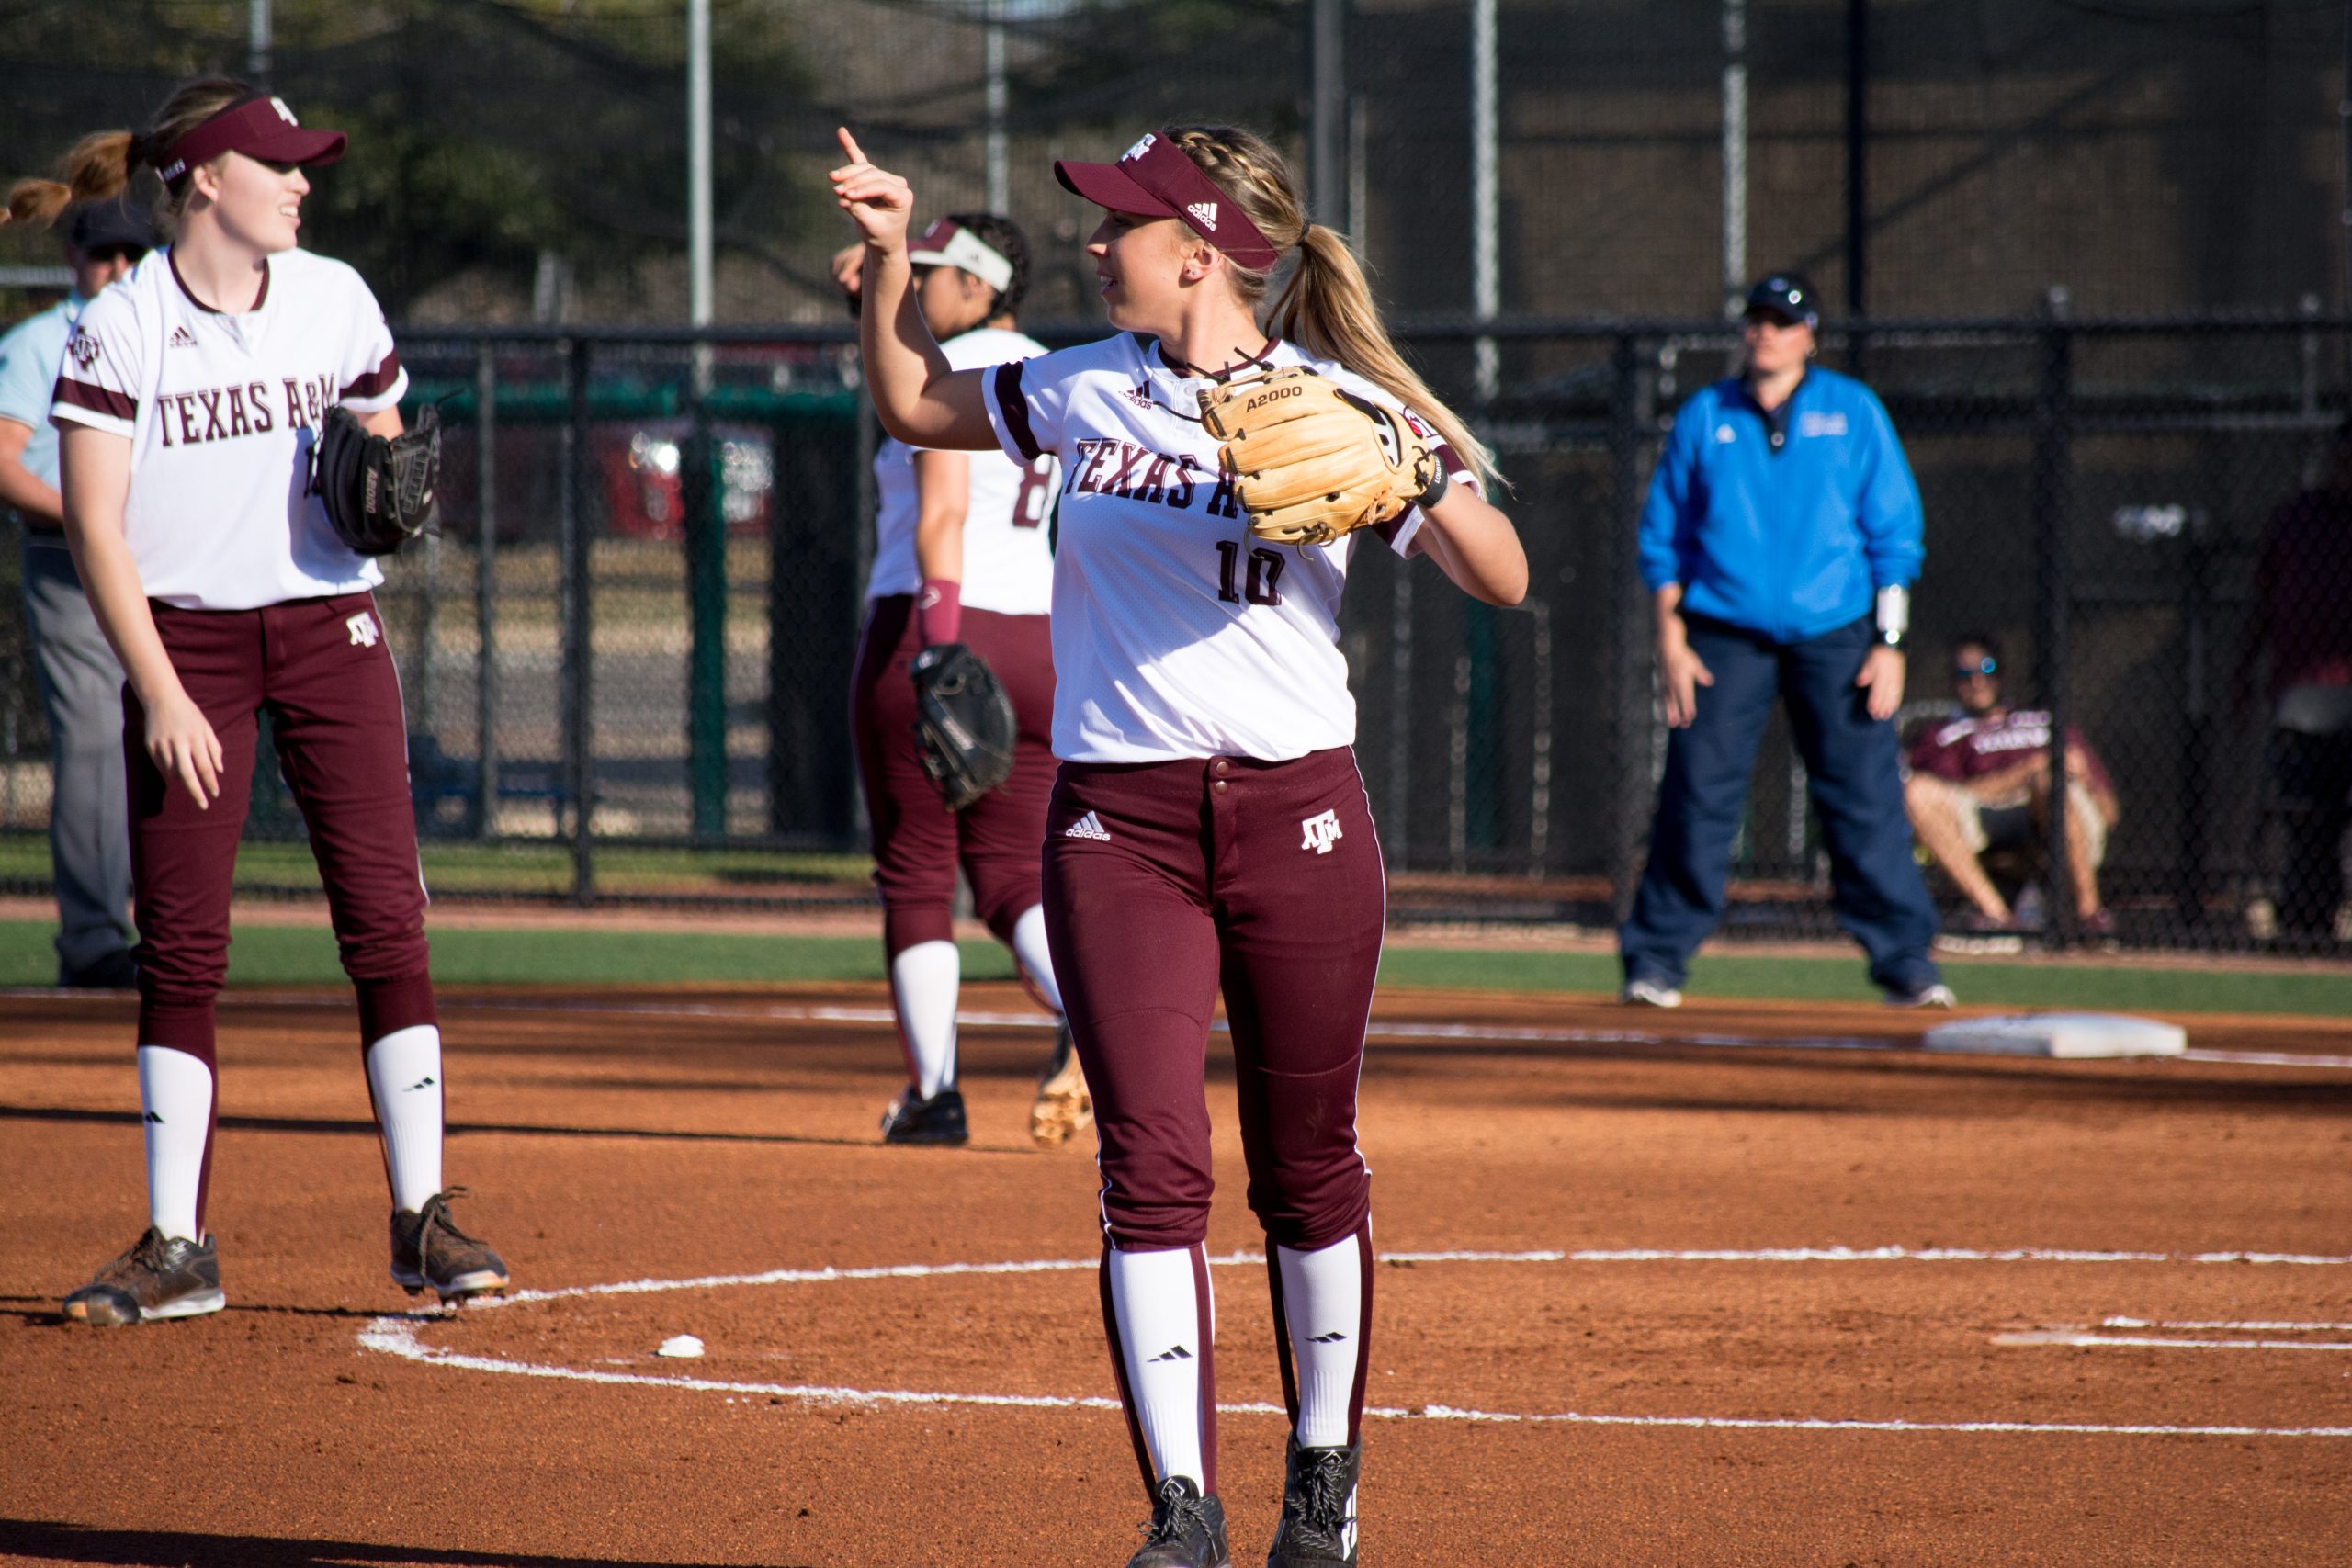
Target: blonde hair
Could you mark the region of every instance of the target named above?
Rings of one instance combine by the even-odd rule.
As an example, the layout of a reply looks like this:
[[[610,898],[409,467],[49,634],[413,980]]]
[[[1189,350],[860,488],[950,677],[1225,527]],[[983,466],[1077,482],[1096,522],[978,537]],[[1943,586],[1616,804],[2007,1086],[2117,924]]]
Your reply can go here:
[[[1342,234],[1306,220],[1288,164],[1275,147],[1253,133],[1228,126],[1165,127],[1160,135],[1182,150],[1219,188],[1228,194],[1277,251],[1298,250],[1296,269],[1273,306],[1268,322],[1272,333],[1365,378],[1427,419],[1462,458],[1490,484],[1499,479],[1492,453],[1407,363],[1382,323],[1360,264]],[[1254,308],[1262,300],[1272,282],[1272,268],[1252,269],[1232,262],[1236,289]]]
[[[248,84],[229,77],[193,80],[180,86],[160,108],[145,130],[136,132],[119,130],[92,133],[75,143],[62,161],[63,180],[22,178],[10,188],[0,221],[27,221],[51,224],[71,203],[110,199],[122,194],[141,168],[160,168],[173,149],[190,130],[254,91]],[[190,185],[185,182],[165,191],[156,211],[159,226],[167,229],[183,209]]]

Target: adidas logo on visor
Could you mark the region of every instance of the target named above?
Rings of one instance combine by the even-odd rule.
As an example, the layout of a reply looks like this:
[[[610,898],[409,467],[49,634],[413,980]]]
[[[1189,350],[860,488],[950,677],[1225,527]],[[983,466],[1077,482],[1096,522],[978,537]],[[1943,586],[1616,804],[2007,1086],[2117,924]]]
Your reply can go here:
[[[1216,225],[1218,208],[1215,202],[1195,202],[1186,208],[1187,212],[1201,227],[1213,229]]]

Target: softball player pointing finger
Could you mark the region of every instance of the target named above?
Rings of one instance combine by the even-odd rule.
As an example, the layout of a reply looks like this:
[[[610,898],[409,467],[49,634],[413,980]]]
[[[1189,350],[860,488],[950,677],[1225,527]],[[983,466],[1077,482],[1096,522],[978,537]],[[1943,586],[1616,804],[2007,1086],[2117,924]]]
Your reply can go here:
[[[73,196],[110,197],[142,166],[160,175],[172,242],[89,303],[70,340],[50,416],[60,430],[66,531],[95,613],[122,664],[140,993],[138,1062],[148,1159],[150,1229],[64,1304],[68,1317],[107,1325],[218,1311],[224,1303],[214,1245],[204,1225],[216,1111],[214,999],[225,973],[232,879],[254,760],[258,712],[268,711],[282,771],[303,816],[358,1004],[365,1064],[392,1193],[391,1271],[398,1283],[450,1298],[505,1286],[508,1274],[495,1252],[451,1224],[441,1186],[442,1067],[411,803],[401,689],[371,592],[381,571],[339,541],[307,480],[308,455],[327,412],[341,403],[378,434],[397,434],[407,378],[372,293],[350,267],[295,248],[309,167],[341,158],[345,136],[301,127],[284,102],[228,80],[203,80],[180,88],[145,130],[88,137],[71,155]]]
[[[1356,722],[1335,623],[1355,535],[1326,547],[1271,547],[1250,534],[1199,417],[1200,395],[1233,378],[1303,365],[1433,426],[1453,484],[1381,531],[1398,554],[1428,554],[1466,592],[1508,605],[1525,593],[1526,560],[1510,522],[1477,493],[1487,455],[1396,355],[1342,237],[1306,222],[1290,173],[1271,145],[1238,130],[1170,127],[1146,137],[1114,164],[1057,164],[1060,182],[1105,210],[1088,244],[1116,337],[988,371],[955,371],[910,304],[907,182],[867,163],[845,131],[835,194],[865,235],[863,339],[868,381],[884,427],[910,445],[1057,456],[1064,470],[1053,605],[1057,781],[1048,813],[1045,881],[1047,934],[1098,1117],[1105,1246],[1101,1289],[1113,1359],[1153,1513],[1132,1568],[1221,1568],[1229,1559],[1216,1480],[1211,1298],[1204,1243],[1212,1181],[1203,1067],[1212,1008],[1221,987],[1230,1019],[1250,1205],[1264,1227],[1291,1431],[1283,1510],[1269,1561],[1278,1568],[1354,1562],[1360,1425],[1371,1308],[1369,1176],[1355,1142],[1356,1085],[1385,917],[1384,869],[1351,748]],[[1259,311],[1277,264],[1295,252],[1296,273],[1261,326]]]
[[[876,453],[876,549],[852,685],[854,736],[885,913],[885,945],[909,1084],[883,1117],[884,1138],[895,1144],[963,1143],[968,1133],[957,1079],[956,1016],[961,975],[951,919],[958,863],[970,883],[979,918],[1013,950],[1026,982],[1057,1014],[1061,1009],[1040,905],[1039,852],[1054,767],[1048,739],[1054,682],[1048,626],[1052,566],[1047,527],[1057,471],[1050,457],[1025,463],[959,451],[915,450],[891,438]],[[913,253],[920,310],[955,364],[979,367],[1045,353],[1015,326],[1030,268],[1025,238],[1011,220],[992,213],[956,213],[933,224]],[[959,811],[948,811],[922,765],[912,664],[924,649],[962,642],[981,658],[1008,692],[1018,721],[1012,776]],[[1032,1111],[1032,1135],[1044,1144],[1063,1143],[1091,1120],[1084,1083],[1062,1033]],[[855,307],[856,271],[842,278]]]

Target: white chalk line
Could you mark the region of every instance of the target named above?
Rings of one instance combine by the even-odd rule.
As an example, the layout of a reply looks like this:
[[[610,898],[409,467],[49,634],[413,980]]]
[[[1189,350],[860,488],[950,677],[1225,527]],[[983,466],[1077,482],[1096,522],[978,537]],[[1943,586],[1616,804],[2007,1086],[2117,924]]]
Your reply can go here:
[[[424,1345],[419,1327],[447,1315],[394,1314],[376,1318],[357,1337],[359,1348],[418,1363],[488,1373],[621,1386],[662,1387],[831,1405],[903,1407],[959,1405],[1004,1408],[1116,1410],[1118,1402],[1100,1396],[1029,1395],[758,1382],[594,1370],[469,1354]],[[2132,1436],[2352,1438],[2352,1427],[2283,1427],[2076,1422],[1938,1421],[1487,1411],[1434,1404],[1415,1407],[1367,1406],[1365,1416],[1384,1420],[1437,1420],[1476,1423],[1844,1432]],[[1868,1262],[2227,1263],[2351,1266],[2352,1258],[2236,1251],[2196,1254],[2041,1248],[1983,1249],[1887,1247],[1739,1249],[1613,1249],[1396,1252],[1381,1255],[1387,1263]],[[1075,1272],[1099,1268],[1098,1259],[1084,1258],[779,1269],[677,1280],[641,1280],[541,1291],[524,1291],[476,1301],[460,1316],[503,1307],[578,1298],[767,1285]],[[2129,1344],[2130,1338],[2048,1333],[1995,1337],[1996,1344]],[[1254,1402],[1218,1404],[1221,1414],[1283,1415],[1282,1406]],[[1236,1252],[1207,1258],[1212,1267],[1263,1266],[1263,1254]],[[2261,1328],[2339,1328],[2338,1325],[2261,1325]],[[2314,1348],[2311,1341],[2282,1341],[2284,1348]],[[2173,1348],[2188,1342],[2153,1338],[2149,1344]],[[2215,1346],[2238,1348],[2251,1342],[2232,1340]]]
[[[2253,1251],[2188,1253],[2106,1249],[1917,1247],[1891,1245],[1871,1247],[1823,1247],[1735,1249],[1597,1248],[1510,1251],[1468,1249],[1381,1252],[1377,1260],[1392,1266],[1456,1262],[1507,1264],[1724,1263],[1790,1264],[1898,1262],[1946,1263],[2160,1264],[2352,1267],[2352,1257]],[[880,1280],[1034,1274],[1094,1270],[1099,1258],[887,1265],[855,1268],[788,1269],[673,1280],[648,1279],[541,1291],[524,1290],[481,1301],[469,1310],[603,1295],[642,1294],[727,1288]],[[1262,1267],[1262,1253],[1238,1251],[1207,1258],[1212,1267]]]
[[[417,1340],[418,1318],[389,1315],[376,1320],[358,1337],[362,1348],[419,1363],[482,1372],[610,1385],[653,1387],[782,1399],[816,1405],[880,1407],[972,1406],[996,1408],[1116,1411],[1119,1402],[1102,1396],[1023,1395],[758,1382],[577,1369],[435,1349]],[[1529,1413],[1477,1410],[1434,1404],[1417,1407],[1367,1406],[1363,1415],[1379,1420],[1431,1420],[1470,1423],[1834,1432],[2278,1438],[2352,1438],[2352,1427],[2288,1427],[2070,1422],[1871,1420],[1851,1418],[1636,1416],[1569,1411]],[[1283,1416],[1283,1407],[1268,1403],[1219,1403],[1219,1414]]]
[[[1736,1034],[1593,1029],[1566,1026],[1449,1023],[1374,1020],[1367,1026],[1368,1038],[1393,1040],[1442,1040],[1493,1043],[1612,1044],[1732,1050],[1836,1050],[1893,1053],[1917,1050],[1908,1041],[1871,1037],[1827,1035],[1772,1039]],[[837,1022],[894,1027],[896,1016],[886,1008],[844,1005],[637,1002],[560,997],[454,997],[442,999],[446,1011],[471,1010],[662,1018],[737,1019],[775,1022]],[[2352,1056],[2190,1048],[2170,1059],[2224,1065],[2289,1066],[2352,1071]],[[955,1020],[959,1028],[1049,1029],[1055,1021],[1046,1013],[958,1010]],[[268,993],[233,998],[232,1006],[313,1007],[341,1003],[340,994]],[[103,994],[0,987],[0,998],[107,999]],[[1211,1030],[1225,1033],[1228,1026],[1218,1019]]]
[[[1991,1343],[2004,1347],[2052,1346],[2070,1348],[2121,1348],[2212,1350],[2242,1349],[2352,1351],[2352,1341],[2340,1342],[2244,1338],[2203,1339],[2153,1336],[2105,1335],[2075,1330],[2054,1329],[2005,1333],[1992,1336]]]
[[[2105,1329],[2156,1329],[2175,1331],[2311,1332],[2352,1332],[2352,1323],[2321,1322],[2182,1320],[2177,1321],[2150,1321],[2120,1315],[2105,1318],[2096,1326]]]
[[[2352,1342],[2305,1338],[2282,1339],[2247,1337],[2283,1334],[2306,1335],[2352,1332],[2352,1323],[2248,1320],[2154,1320],[2120,1314],[2108,1316],[2095,1325],[2058,1325],[2037,1330],[2018,1330],[1991,1336],[1992,1344],[2007,1347],[2118,1348],[2209,1350],[2300,1350],[2352,1351]],[[2225,1338],[2183,1337],[2217,1333],[2234,1336]]]

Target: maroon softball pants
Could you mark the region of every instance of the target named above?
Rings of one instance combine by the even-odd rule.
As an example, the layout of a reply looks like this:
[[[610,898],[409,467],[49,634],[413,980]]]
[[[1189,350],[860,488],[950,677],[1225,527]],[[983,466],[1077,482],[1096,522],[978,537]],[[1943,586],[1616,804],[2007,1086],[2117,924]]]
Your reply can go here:
[[[1039,851],[1055,767],[1050,745],[1054,682],[1048,617],[963,610],[962,638],[989,667],[1012,702],[1017,723],[1014,768],[1006,783],[959,812],[949,812],[922,766],[911,665],[922,649],[911,595],[889,595],[871,600],[853,673],[852,709],[857,760],[871,826],[876,883],[886,908],[886,951],[893,956],[922,942],[952,940],[952,914],[958,862],[971,885],[977,913],[997,937],[1009,941],[1018,919],[1040,901]]]
[[[1356,1144],[1357,1088],[1385,923],[1385,869],[1353,752],[1340,748],[1282,762],[1221,757],[1148,764],[1062,764],[1049,810],[1044,870],[1048,941],[1076,1043],[1095,1103],[1104,1231],[1111,1245],[1129,1251],[1188,1247],[1204,1240],[1213,1185],[1204,1077],[1206,1042],[1220,986],[1231,1027],[1250,1204],[1272,1242],[1307,1251],[1353,1235],[1368,1219],[1370,1178]]]
[[[268,711],[282,774],[300,811],[323,883],[343,964],[358,990],[362,1046],[399,1029],[436,1022],[423,917],[425,905],[408,781],[404,713],[398,676],[371,593],[361,592],[232,612],[152,606],[157,629],[181,682],[213,728],[225,755],[219,796],[200,809],[182,783],[164,777],[146,753],[144,706],[125,685],[125,739],[141,999],[138,1040],[214,1060],[214,1001],[226,973],[233,867],[249,803],[260,712]]]

